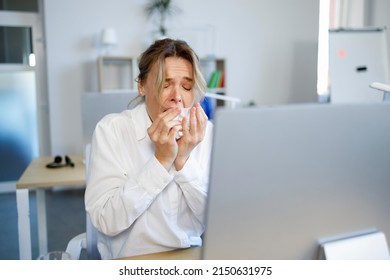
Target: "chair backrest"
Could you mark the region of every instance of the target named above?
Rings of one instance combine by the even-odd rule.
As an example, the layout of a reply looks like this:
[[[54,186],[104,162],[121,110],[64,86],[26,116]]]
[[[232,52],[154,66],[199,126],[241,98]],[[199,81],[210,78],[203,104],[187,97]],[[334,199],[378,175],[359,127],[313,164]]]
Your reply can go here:
[[[88,259],[101,259],[100,253],[99,252],[97,246],[98,233],[96,229],[93,225],[87,212],[86,214],[86,246]],[[86,175],[88,175],[88,171],[89,163],[90,156],[91,144],[87,144],[86,146],[85,155],[85,159]]]

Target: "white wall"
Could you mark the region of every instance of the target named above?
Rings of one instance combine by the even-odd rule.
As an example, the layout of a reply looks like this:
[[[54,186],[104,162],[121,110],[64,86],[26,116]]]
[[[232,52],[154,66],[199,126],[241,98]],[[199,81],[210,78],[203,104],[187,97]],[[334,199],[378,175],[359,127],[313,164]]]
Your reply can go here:
[[[311,0],[191,0],[181,1],[174,1],[183,11],[168,22],[168,26],[174,34],[184,34],[201,57],[211,49],[217,56],[226,58],[227,64],[226,70],[228,95],[241,98],[245,104],[252,100],[261,105],[316,101],[316,77],[319,3]],[[97,79],[96,60],[101,51],[97,45],[97,37],[103,28],[112,27],[117,30],[118,44],[113,53],[133,56],[137,56],[151,40],[152,25],[147,19],[142,10],[147,0],[66,0],[44,0],[46,38],[52,150],[52,154],[81,153],[83,149],[82,144],[80,96],[84,91],[97,91]],[[199,30],[213,30],[215,35],[215,43],[206,45],[194,39]]]

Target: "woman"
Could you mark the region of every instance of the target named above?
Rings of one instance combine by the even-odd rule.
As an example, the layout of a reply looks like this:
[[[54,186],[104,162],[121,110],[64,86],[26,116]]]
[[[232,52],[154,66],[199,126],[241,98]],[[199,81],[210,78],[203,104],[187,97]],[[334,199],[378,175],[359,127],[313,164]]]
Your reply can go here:
[[[207,192],[211,148],[212,126],[198,102],[204,97],[206,85],[198,64],[198,57],[184,41],[168,39],[155,41],[141,56],[139,66],[140,73],[137,80],[140,102],[132,109],[126,110],[119,114],[111,114],[103,118],[97,125],[93,136],[85,201],[87,211],[92,222],[99,232],[98,248],[102,258],[107,259],[152,253],[193,246],[202,246],[201,236],[204,230],[204,214]],[[180,120],[179,115],[190,106],[189,116]]]

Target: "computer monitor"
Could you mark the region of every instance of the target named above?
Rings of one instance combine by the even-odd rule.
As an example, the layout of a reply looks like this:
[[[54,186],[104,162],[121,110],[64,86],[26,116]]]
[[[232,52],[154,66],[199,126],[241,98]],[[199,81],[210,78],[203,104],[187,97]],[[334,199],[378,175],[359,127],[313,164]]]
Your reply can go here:
[[[390,237],[390,103],[383,103],[286,105],[262,108],[227,110],[217,110],[215,117],[214,144],[211,165],[208,201],[206,212],[206,227],[202,252],[202,259],[317,259],[320,241],[325,239],[375,228],[384,233],[388,241]]]

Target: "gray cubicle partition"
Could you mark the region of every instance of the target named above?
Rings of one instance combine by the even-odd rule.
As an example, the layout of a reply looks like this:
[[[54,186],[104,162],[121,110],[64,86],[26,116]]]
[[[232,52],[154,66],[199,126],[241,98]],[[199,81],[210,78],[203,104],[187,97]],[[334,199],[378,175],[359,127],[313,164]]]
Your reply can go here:
[[[120,112],[127,109],[129,102],[137,96],[137,92],[131,93],[110,93],[90,92],[81,94],[82,123],[83,133],[83,142],[84,146],[91,142],[91,138],[96,125],[101,118],[110,113]]]

